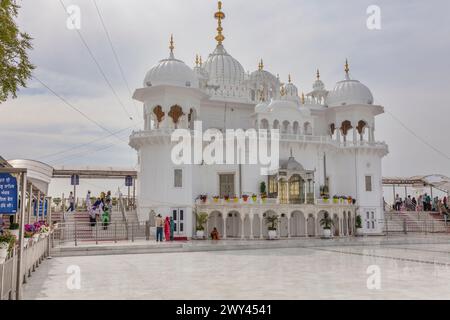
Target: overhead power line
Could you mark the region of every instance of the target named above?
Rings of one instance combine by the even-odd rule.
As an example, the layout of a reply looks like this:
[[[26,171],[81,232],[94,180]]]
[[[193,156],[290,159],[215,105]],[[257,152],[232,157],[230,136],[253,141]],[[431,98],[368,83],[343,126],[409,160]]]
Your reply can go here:
[[[97,60],[93,54],[90,48],[80,31],[81,30],[75,29],[83,44],[87,50],[90,56],[94,62],[103,78],[115,97],[125,113],[130,120],[133,121],[133,118],[128,111],[127,111],[125,106],[110,82],[102,68]],[[63,2],[63,0],[59,0],[67,15],[70,17],[68,13],[65,5]]]
[[[109,31],[104,21],[103,17],[99,8],[96,0],[93,1],[93,2],[97,12],[108,41],[111,49],[113,53],[114,58],[118,67],[120,71],[121,76],[128,90],[130,97],[134,96],[133,95],[129,84],[127,80],[122,66],[118,57],[118,55],[112,42]],[[137,117],[139,117],[139,111],[137,106],[134,100],[132,100],[133,104],[135,108]]]
[[[34,75],[31,77],[33,78],[46,88],[66,105],[81,115],[89,121],[110,134],[123,142],[127,143],[129,142],[125,140],[120,137],[109,129],[105,127],[95,120],[90,117],[72,104],[65,99],[41,80]]]
[[[424,144],[434,151],[442,156],[448,160],[450,160],[450,156],[449,156],[436,147],[434,146],[423,138],[418,135],[398,118],[393,114],[390,111],[386,110],[387,113],[395,120],[406,130]]]

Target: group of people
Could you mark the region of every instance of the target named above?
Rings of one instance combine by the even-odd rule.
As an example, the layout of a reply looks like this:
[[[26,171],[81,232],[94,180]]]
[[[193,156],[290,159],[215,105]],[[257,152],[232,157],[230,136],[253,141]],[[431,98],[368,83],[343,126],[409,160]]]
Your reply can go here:
[[[173,217],[166,217],[164,220],[161,215],[162,214],[158,214],[155,219],[156,229],[156,241],[159,242],[163,242],[163,233],[165,241],[174,241],[175,221],[174,223]]]
[[[424,195],[420,195],[417,199],[408,195],[407,199],[403,199],[397,194],[395,198],[394,203],[393,209],[396,211],[419,211],[436,212],[448,217],[450,213],[448,202],[448,198],[444,196],[441,200],[438,196],[433,198],[426,193]]]
[[[102,225],[104,230],[106,230],[111,222],[112,204],[111,191],[106,192],[101,192],[100,196],[96,198],[96,200],[93,204],[91,200],[92,198],[91,193],[89,190],[86,197],[86,205],[89,215],[90,223],[91,227],[95,227],[99,221]]]

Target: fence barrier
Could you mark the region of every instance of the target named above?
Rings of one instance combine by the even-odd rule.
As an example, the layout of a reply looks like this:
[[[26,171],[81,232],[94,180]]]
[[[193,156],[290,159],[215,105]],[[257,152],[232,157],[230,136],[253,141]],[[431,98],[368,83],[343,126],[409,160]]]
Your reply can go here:
[[[28,276],[29,278],[36,269],[49,255],[50,249],[52,245],[51,236],[52,238],[52,232],[48,235],[40,235],[39,238],[33,239],[25,239],[27,246],[24,248],[22,256],[22,271],[23,277],[22,282],[26,284]],[[0,300],[12,300],[16,297],[17,283],[17,265],[18,261],[17,246],[3,264],[0,264]]]

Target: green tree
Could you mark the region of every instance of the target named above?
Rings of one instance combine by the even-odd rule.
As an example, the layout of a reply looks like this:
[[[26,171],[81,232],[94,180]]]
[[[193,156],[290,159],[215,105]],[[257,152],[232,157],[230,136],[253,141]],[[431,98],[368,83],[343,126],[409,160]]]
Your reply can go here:
[[[16,0],[0,0],[0,103],[6,101],[9,96],[16,98],[19,85],[26,88],[26,82],[31,76],[32,71],[35,67],[29,62],[27,51],[32,49],[31,38],[28,34],[20,31],[14,20],[18,14],[19,5],[17,5]]]

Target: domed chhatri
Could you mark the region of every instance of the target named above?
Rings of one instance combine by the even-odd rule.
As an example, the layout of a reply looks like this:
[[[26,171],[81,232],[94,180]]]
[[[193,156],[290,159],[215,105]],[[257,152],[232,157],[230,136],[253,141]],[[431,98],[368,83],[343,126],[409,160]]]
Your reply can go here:
[[[244,69],[240,62],[238,61],[229,54],[227,52],[222,44],[218,44],[216,48],[212,54],[210,54],[207,60],[204,65],[204,70],[208,73],[209,77],[209,83],[212,85],[227,86],[225,85],[239,86],[243,86],[245,80],[246,74]]]
[[[349,68],[348,61],[346,61],[345,70],[346,73],[345,80],[339,82],[335,85],[334,89],[329,92],[326,101],[327,107],[350,105],[371,105],[375,102],[372,94],[369,88],[357,80],[352,80],[349,75]]]
[[[146,75],[144,81],[144,87],[150,87],[160,85],[170,85],[182,87],[187,87],[198,88],[198,79],[194,71],[181,60],[175,59],[174,52],[174,45],[173,36],[171,36],[170,45],[170,53],[169,58],[161,60],[158,64],[151,68]]]

